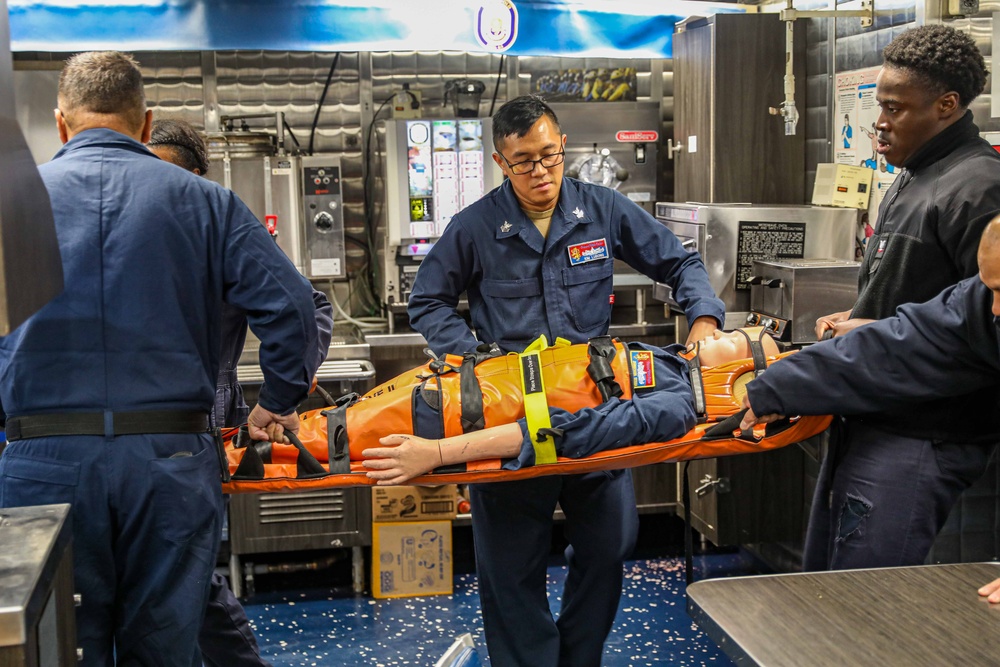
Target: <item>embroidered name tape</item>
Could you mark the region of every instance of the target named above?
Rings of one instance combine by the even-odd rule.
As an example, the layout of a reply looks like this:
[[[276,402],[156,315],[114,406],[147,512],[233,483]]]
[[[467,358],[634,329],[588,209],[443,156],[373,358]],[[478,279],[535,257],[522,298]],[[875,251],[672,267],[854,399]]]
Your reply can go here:
[[[577,265],[593,261],[608,259],[610,255],[607,246],[606,239],[602,238],[569,246],[568,251],[571,265]]]

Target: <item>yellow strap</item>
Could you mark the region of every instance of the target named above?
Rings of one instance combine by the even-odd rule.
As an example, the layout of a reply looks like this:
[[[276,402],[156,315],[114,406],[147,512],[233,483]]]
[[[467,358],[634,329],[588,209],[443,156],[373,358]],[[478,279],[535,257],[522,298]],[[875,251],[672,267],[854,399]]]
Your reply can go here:
[[[557,337],[554,345],[550,346],[548,344],[544,334],[540,336],[525,348],[524,353],[538,351],[542,351],[551,347],[567,347],[573,344],[568,340],[561,337]]]
[[[555,463],[557,459],[553,437],[549,436],[542,441],[538,437],[538,430],[551,428],[551,423],[543,380],[540,351],[547,346],[543,335],[528,347],[523,353],[518,354],[523,398],[528,431],[535,451],[535,464]]]

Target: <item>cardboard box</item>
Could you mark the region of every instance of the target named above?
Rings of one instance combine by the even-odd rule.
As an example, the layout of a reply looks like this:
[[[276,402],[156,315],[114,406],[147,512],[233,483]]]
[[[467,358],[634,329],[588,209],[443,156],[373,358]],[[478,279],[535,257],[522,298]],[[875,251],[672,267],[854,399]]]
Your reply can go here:
[[[434,487],[416,486],[372,487],[372,521],[377,522],[418,521],[454,519],[457,514],[458,490],[456,484],[449,484]]]
[[[449,594],[453,593],[452,526],[451,521],[425,521],[419,522],[373,523],[372,570],[372,593],[375,598],[389,598]]]
[[[816,178],[811,203],[815,205],[845,207],[855,208],[864,210],[868,208],[871,187],[874,170],[867,167],[841,164],[824,163],[817,165]]]

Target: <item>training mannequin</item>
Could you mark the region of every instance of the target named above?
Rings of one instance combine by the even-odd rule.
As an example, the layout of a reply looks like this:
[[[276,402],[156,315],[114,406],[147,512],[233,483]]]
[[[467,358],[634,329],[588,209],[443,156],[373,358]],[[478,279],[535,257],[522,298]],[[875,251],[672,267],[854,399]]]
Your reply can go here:
[[[792,431],[782,433],[780,442],[733,432],[736,427],[718,423],[739,412],[742,385],[780,357],[776,344],[758,328],[717,333],[687,349],[675,344],[666,348],[607,340],[581,345],[538,346],[521,355],[452,358],[438,359],[379,386],[359,399],[346,397],[338,407],[303,414],[298,434],[302,447],[277,443],[256,444],[248,456],[247,439],[235,438],[230,447],[231,491],[287,491],[324,486],[401,483],[434,469],[416,483],[499,480],[637,465],[647,463],[759,451],[804,439],[811,424],[797,423]],[[547,403],[526,418],[521,368],[536,362]],[[302,458],[316,458],[307,465]],[[656,449],[646,443],[662,443]]]

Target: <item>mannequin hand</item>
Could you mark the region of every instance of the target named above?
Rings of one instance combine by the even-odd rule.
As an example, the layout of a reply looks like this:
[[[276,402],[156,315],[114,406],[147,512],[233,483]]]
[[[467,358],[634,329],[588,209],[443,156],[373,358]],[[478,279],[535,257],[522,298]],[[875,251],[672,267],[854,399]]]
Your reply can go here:
[[[411,435],[393,434],[379,439],[383,447],[365,449],[362,453],[364,467],[370,469],[366,476],[377,481],[378,485],[395,485],[402,484],[415,477],[430,471],[443,463],[441,456],[439,441],[427,439]]]

